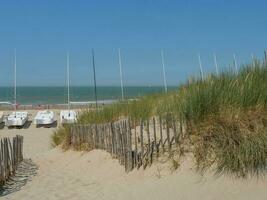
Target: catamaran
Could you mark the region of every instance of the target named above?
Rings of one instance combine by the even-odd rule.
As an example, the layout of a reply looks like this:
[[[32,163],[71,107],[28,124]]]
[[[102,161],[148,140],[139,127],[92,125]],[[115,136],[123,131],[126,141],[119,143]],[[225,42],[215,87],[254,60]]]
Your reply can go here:
[[[161,51],[161,55],[162,67],[163,73],[164,85],[164,89],[167,94],[168,88],[167,89],[166,75],[165,68],[164,55],[163,51]]]
[[[1,110],[0,112],[0,124],[5,122],[4,119],[5,121],[4,114]],[[2,101],[1,100],[0,105],[2,105],[6,106],[7,104],[7,106],[12,105],[12,103],[7,101]]]
[[[47,110],[41,110],[43,111],[38,111],[38,112],[34,119],[34,124],[36,124],[36,126],[49,125],[51,125],[56,122],[55,116],[53,111]]]
[[[25,125],[25,124],[28,120],[28,112],[24,111],[15,111],[11,113],[7,118],[5,123],[7,127],[21,127]]]
[[[69,53],[67,53],[67,79],[68,95],[68,109],[66,110],[61,110],[60,115],[60,120],[61,124],[68,124],[75,123],[77,120],[77,115],[75,111],[74,110],[70,110],[70,81],[69,64]]]
[[[28,112],[24,111],[17,111],[17,93],[16,89],[17,85],[16,81],[16,48],[15,50],[15,54],[14,71],[14,105],[13,103],[14,108],[14,112],[11,113],[7,118],[5,122],[5,125],[8,127],[21,127],[25,125],[25,124],[28,120]]]
[[[3,112],[0,112],[0,123],[4,122],[3,121]]]

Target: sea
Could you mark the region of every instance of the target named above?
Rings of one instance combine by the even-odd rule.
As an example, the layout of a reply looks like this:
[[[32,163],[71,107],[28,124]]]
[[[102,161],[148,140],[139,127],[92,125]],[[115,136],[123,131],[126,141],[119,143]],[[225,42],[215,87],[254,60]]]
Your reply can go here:
[[[67,103],[67,87],[52,87],[36,86],[32,87],[26,86],[28,87],[17,87],[17,103],[21,105],[44,105],[63,104]],[[164,88],[159,86],[125,86],[124,89],[124,95],[126,99],[131,99],[140,97],[144,95],[156,93],[160,93],[164,92]],[[86,102],[95,100],[94,87],[78,86],[70,87],[70,101],[75,102]],[[97,86],[97,100],[117,100],[121,99],[121,88],[118,86]],[[13,102],[14,98],[14,87],[0,87],[0,102]],[[178,88],[173,86],[168,88],[168,90],[174,90]]]

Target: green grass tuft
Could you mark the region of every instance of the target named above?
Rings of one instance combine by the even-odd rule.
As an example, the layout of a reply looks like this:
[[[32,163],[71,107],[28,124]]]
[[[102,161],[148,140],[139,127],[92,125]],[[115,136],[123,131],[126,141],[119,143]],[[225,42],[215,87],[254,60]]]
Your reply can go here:
[[[69,126],[63,126],[65,127],[60,127],[55,131],[54,132],[51,137],[52,145],[54,147],[59,146],[57,145],[62,145],[63,150],[64,149],[68,149],[70,144],[69,137],[70,139],[70,130]]]

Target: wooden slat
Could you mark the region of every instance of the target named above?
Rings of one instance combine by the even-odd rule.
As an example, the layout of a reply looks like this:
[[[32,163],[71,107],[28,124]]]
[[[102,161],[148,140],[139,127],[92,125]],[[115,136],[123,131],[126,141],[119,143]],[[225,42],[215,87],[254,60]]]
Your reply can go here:
[[[176,120],[172,114],[168,114],[163,117],[154,117],[146,121],[140,120],[140,127],[137,131],[137,124],[135,120],[128,119],[124,119],[109,123],[82,125],[75,125],[71,130],[71,145],[76,146],[81,146],[81,144],[85,143],[91,148],[104,150],[110,153],[113,157],[118,159],[120,164],[124,166],[127,173],[136,167],[140,169],[140,166],[146,167],[152,164],[154,155],[155,156],[159,157],[160,153],[165,152],[166,144],[170,156],[172,152],[173,143],[178,144],[180,135],[177,131]],[[16,156],[12,157],[10,155],[11,163],[16,160]],[[153,132],[149,132],[152,126]],[[144,125],[146,128],[146,132],[144,132]],[[144,133],[146,134],[146,138],[144,138]],[[151,127],[149,126],[152,119]],[[159,125],[159,132],[157,128]]]
[[[171,149],[170,138],[170,130],[168,116],[167,116],[165,120],[166,120],[167,133],[167,137],[168,149],[169,155],[171,153]]]
[[[3,186],[8,179],[15,171],[19,163],[22,161],[23,157],[23,137],[18,135],[12,138],[12,144],[9,138],[2,138],[0,141],[0,187]]]
[[[144,155],[144,149],[143,134],[143,122],[141,119],[140,128],[140,135],[141,149],[141,154],[140,165],[144,164],[143,163]]]

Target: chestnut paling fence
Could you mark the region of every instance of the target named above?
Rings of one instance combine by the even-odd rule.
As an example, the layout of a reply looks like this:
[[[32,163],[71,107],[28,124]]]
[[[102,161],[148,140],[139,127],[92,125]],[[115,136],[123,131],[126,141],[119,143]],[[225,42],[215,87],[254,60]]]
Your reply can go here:
[[[23,137],[18,135],[12,138],[14,139],[6,138],[2,138],[0,141],[0,187],[3,186],[10,176],[14,174],[19,164],[23,159]]]
[[[141,120],[138,122],[138,126],[130,121],[129,119],[120,120],[116,122],[101,124],[77,124],[70,127],[70,131],[69,144],[73,147],[77,149],[85,147],[91,149],[101,149],[106,151],[119,160],[120,164],[124,165],[126,173],[136,168],[139,169],[142,165],[144,169],[162,154],[166,153],[170,156],[172,156],[174,151],[179,150],[179,142],[184,136],[184,128],[181,122],[178,123],[173,117],[163,118],[159,117],[155,117],[150,120],[145,121]]]

